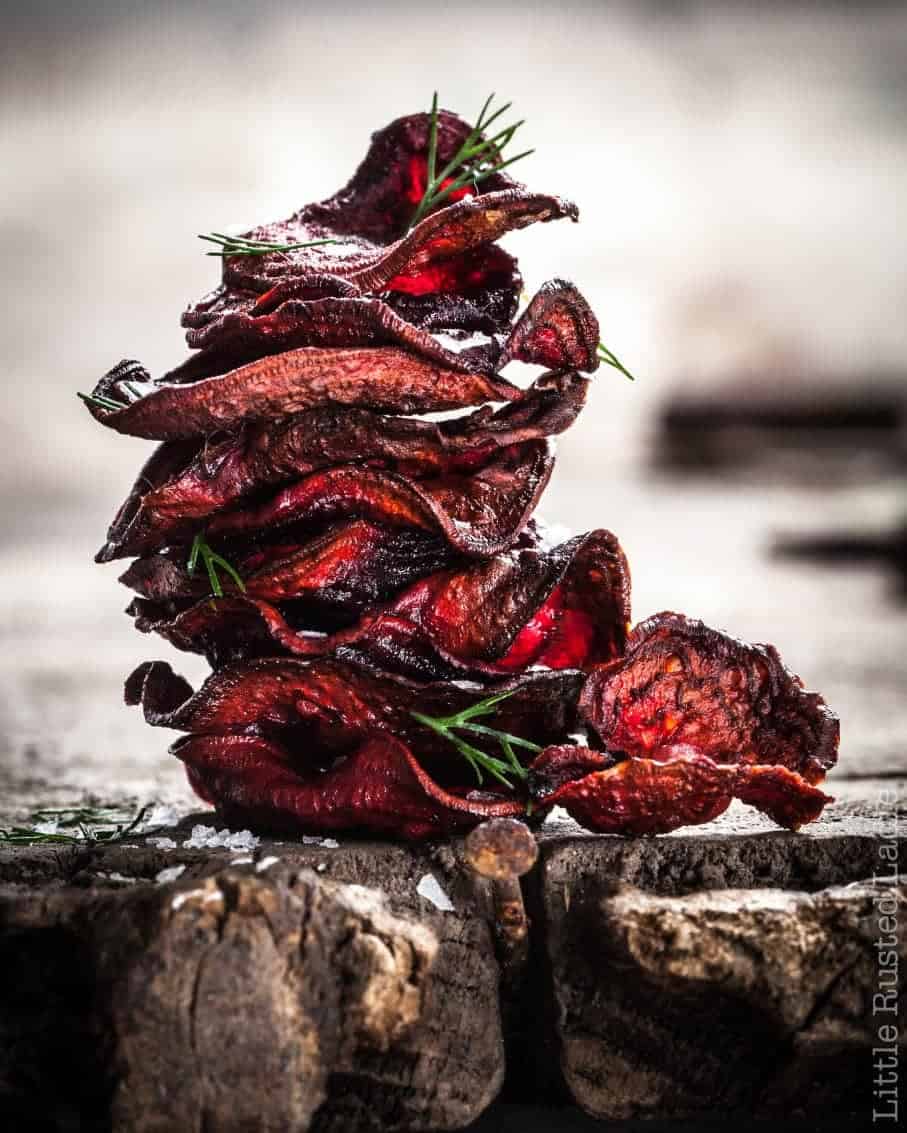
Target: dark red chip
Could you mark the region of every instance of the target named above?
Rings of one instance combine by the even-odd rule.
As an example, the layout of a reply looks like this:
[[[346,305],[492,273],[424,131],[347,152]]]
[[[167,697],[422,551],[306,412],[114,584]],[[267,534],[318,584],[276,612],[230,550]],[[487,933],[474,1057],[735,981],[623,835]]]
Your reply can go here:
[[[463,372],[396,347],[342,348],[305,347],[257,359],[218,375],[191,382],[153,383],[138,362],[122,362],[100,380],[87,407],[95,419],[119,432],[150,439],[167,440],[204,436],[240,425],[246,420],[280,418],[318,406],[345,405],[395,413],[418,414],[519,399],[520,391],[504,379],[490,374]],[[120,402],[125,408],[107,408],[96,399]]]
[[[492,413],[488,408],[441,423],[389,417],[363,409],[344,409],[334,406],[309,410],[282,421],[251,424],[204,444],[196,440],[165,443],[148,461],[114,520],[97,561],[148,552],[162,545],[187,542],[217,513],[237,508],[248,497],[271,487],[297,480],[321,468],[357,460],[371,469],[384,469],[410,478],[443,480],[445,476],[478,470],[504,448],[562,432],[575,420],[585,401],[588,381],[573,372],[539,378],[519,400]]]
[[[756,808],[790,830],[816,819],[829,799],[817,786],[837,756],[838,722],[819,695],[804,690],[801,681],[786,669],[772,646],[748,645],[679,615],[666,613],[651,618],[632,631],[624,658],[592,671],[581,695],[580,712],[605,749],[604,755],[584,747],[560,746],[541,754],[531,770],[532,791],[543,806],[561,805],[588,829],[610,833],[653,834],[711,820],[725,810],[734,797]]]
[[[172,749],[186,764],[192,786],[229,821],[284,833],[358,828],[416,839],[466,828],[486,817],[519,814],[525,811],[525,797],[491,780],[478,784],[473,770],[457,750],[411,716],[413,711],[444,717],[475,703],[488,690],[466,683],[419,684],[331,658],[309,663],[293,659],[268,659],[230,667],[213,674],[196,693],[163,662],[146,663],[126,681],[126,702],[141,705],[149,724],[191,732]],[[570,728],[582,674],[567,671],[531,674],[498,687],[511,693],[497,707],[494,726],[543,746]]]
[[[168,607],[135,606],[138,628],[159,633],[181,649],[205,653],[213,663],[284,653],[312,657],[348,649],[388,670],[431,680],[458,672],[486,678],[521,672],[531,666],[555,669],[580,669],[621,656],[630,615],[629,574],[624,554],[613,534],[600,530],[576,538],[552,550],[518,549],[482,562],[429,573],[386,604],[366,609],[354,624],[335,633],[320,635],[293,613],[293,591],[275,586],[274,577],[292,585],[293,571],[276,561],[248,580],[246,593],[215,601],[205,599],[175,615]],[[317,591],[322,558],[300,552],[294,561],[315,565],[300,573],[305,586]],[[323,556],[328,573],[337,571],[336,554]],[[361,553],[376,554],[372,535]],[[374,563],[363,562],[362,569],[374,574]]]
[[[785,668],[773,646],[749,645],[679,614],[661,613],[638,625],[630,636],[624,660],[591,675],[582,696],[582,712],[606,748],[631,756],[659,760],[682,744],[717,762],[783,766],[799,773],[809,782],[819,782],[836,759],[839,734],[838,720],[818,694],[804,690],[801,680]]]
[[[544,284],[533,298],[511,333],[506,346],[502,363],[514,360],[541,365],[553,370],[566,369],[592,371],[598,368],[599,325],[594,313],[574,285],[564,280],[556,279]]]

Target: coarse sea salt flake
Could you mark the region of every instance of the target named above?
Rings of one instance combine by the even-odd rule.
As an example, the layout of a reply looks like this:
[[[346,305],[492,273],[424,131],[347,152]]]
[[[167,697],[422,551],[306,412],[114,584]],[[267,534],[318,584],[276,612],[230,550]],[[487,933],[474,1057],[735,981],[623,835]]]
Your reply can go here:
[[[168,837],[151,837],[147,839],[147,844],[159,849],[174,849],[177,845],[176,841]]]
[[[417,886],[417,893],[428,901],[441,911],[454,911],[454,905],[435,877],[431,874],[426,874],[420,880]]]
[[[183,842],[183,847],[193,849],[206,849],[223,848],[240,851],[253,850],[259,845],[259,838],[247,830],[236,832],[225,829],[219,831],[212,827],[199,824],[194,826],[189,839]]]
[[[145,831],[156,828],[175,825],[179,820],[179,812],[172,806],[161,804],[155,804],[140,825],[140,830]]]
[[[272,865],[276,864],[281,860],[275,856],[266,856],[257,863],[255,867],[256,872],[260,873],[267,869]]]

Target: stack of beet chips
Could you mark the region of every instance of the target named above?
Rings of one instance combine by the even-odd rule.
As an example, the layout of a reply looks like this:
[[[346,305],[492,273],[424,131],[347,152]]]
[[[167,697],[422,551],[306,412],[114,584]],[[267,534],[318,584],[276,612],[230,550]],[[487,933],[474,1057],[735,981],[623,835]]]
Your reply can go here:
[[[458,194],[408,229],[425,190],[430,117],[402,118],[378,133],[354,178],[338,193],[246,238],[298,249],[225,256],[222,285],[183,315],[192,356],[156,381],[136,362],[119,363],[85,402],[98,421],[120,432],[161,441],[114,520],[98,561],[135,556],[120,580],[138,594],[128,609],[138,629],[205,656],[214,671],[197,693],[164,662],[145,663],[126,681],[127,702],[142,704],[148,722],[187,733],[173,745],[195,790],[231,823],[285,833],[360,828],[414,839],[467,828],[486,816],[542,817],[557,802],[594,830],[653,832],[712,818],[739,796],[791,828],[816,817],[827,799],[816,786],[836,756],[837,722],[817,695],[805,692],[769,647],[747,646],[677,615],[658,615],[630,634],[628,565],[615,536],[600,529],[553,547],[532,515],[553,469],[553,439],[576,420],[597,362],[598,322],[577,289],[560,279],[546,283],[517,318],[522,282],[515,260],[494,241],[533,222],[578,217],[572,203],[529,191],[501,172]],[[471,127],[450,113],[439,112],[438,162],[454,154]],[[541,376],[516,386],[499,373],[511,361],[545,368]]]

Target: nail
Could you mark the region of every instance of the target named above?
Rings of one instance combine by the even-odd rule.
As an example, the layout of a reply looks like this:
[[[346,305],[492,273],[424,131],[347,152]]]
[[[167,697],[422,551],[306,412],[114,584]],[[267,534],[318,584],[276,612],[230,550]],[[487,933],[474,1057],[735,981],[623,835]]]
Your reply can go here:
[[[529,828],[517,819],[501,818],[489,820],[476,827],[465,839],[465,855],[467,863],[479,875],[491,881],[498,941],[503,953],[503,958],[510,967],[517,964],[528,955],[528,923],[519,879],[532,868],[538,857],[538,845]]]

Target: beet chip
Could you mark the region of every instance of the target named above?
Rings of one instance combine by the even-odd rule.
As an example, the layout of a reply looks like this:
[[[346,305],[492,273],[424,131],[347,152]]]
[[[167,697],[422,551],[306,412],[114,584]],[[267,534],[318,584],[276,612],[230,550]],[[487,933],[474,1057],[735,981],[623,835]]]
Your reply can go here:
[[[576,669],[611,660],[622,655],[630,613],[628,564],[616,538],[609,532],[599,531],[575,538],[547,553],[524,547],[479,563],[439,571],[415,582],[385,606],[369,609],[352,627],[319,637],[296,616],[297,630],[289,623],[289,607],[277,608],[276,601],[294,596],[284,585],[268,587],[267,570],[249,578],[246,593],[212,602],[207,599],[174,616],[169,609],[135,605],[137,629],[157,631],[180,649],[205,653],[214,665],[242,658],[286,652],[301,656],[320,656],[343,648],[388,670],[425,679],[437,679],[464,671],[476,676],[502,676],[534,666],[557,669]],[[281,584],[292,575],[278,566]],[[306,584],[316,589],[318,571]]]
[[[300,623],[305,615],[321,619],[334,613],[347,622],[376,602],[386,600],[420,577],[449,565],[455,556],[444,541],[417,529],[393,530],[358,519],[338,524],[303,542],[257,545],[233,560],[244,583],[246,597],[272,603],[292,603],[292,622]],[[188,574],[185,550],[136,559],[119,580],[139,593],[146,604],[136,607],[135,614],[165,618],[186,602],[210,596],[210,582],[204,573]],[[238,590],[227,577],[224,584],[234,593]]]
[[[598,368],[599,324],[589,305],[572,283],[556,279],[544,284],[532,300],[512,331],[505,348],[502,364],[512,360],[541,365],[551,369],[570,369],[592,371]]]
[[[597,368],[598,323],[585,299],[573,285],[558,279],[543,285],[511,332],[503,353],[495,338],[465,339],[458,351],[443,345],[426,330],[407,321],[385,301],[374,297],[330,297],[307,300],[296,297],[291,283],[278,285],[262,296],[237,299],[220,296],[200,324],[187,332],[188,346],[203,351],[162,380],[173,382],[216,375],[245,361],[303,346],[334,347],[397,345],[446,367],[468,371],[496,369],[514,359],[560,371],[568,369],[591,371]]]
[[[478,353],[471,340],[465,340],[463,352],[445,347],[427,331],[408,322],[378,298],[322,298],[310,301],[289,298],[271,307],[276,297],[270,292],[244,309],[234,310],[186,334],[190,347],[203,349],[209,364],[199,355],[188,360],[192,379],[223,372],[224,359],[228,359],[232,368],[244,362],[304,346],[331,347],[359,347],[396,345],[447,368],[466,372],[497,367],[500,351],[489,339],[480,340]],[[182,376],[179,368],[165,379],[174,382]]]
[[[245,498],[268,487],[288,483],[326,466],[348,463],[353,458],[369,466],[424,479],[477,470],[504,447],[560,433],[573,424],[585,401],[588,380],[570,372],[540,377],[520,399],[493,412],[486,407],[468,415],[440,423],[383,416],[366,409],[314,408],[281,421],[249,424],[205,445],[198,440],[166,442],[150,457],[115,518],[97,560],[102,562],[189,540],[215,514],[239,506]]]
[[[562,746],[542,753],[532,768],[535,795],[546,805],[561,805],[590,830],[613,833],[659,833],[687,824],[709,821],[725,810],[734,796],[757,808],[781,825],[793,829],[818,817],[829,798],[816,786],[836,759],[839,723],[819,695],[804,690],[799,679],[783,666],[773,646],[747,645],[680,615],[664,612],[640,624],[629,637],[625,658],[591,672],[581,696],[580,711],[609,754]]]
[[[234,826],[285,834],[359,829],[414,840],[445,835],[469,828],[485,818],[516,816],[523,812],[524,802],[474,790],[458,793],[443,789],[424,771],[407,746],[387,733],[369,737],[325,771],[294,768],[287,749],[274,741],[255,736],[188,735],[175,743],[171,751],[186,764],[189,781],[196,793],[215,806],[226,823]]]
[[[227,821],[285,833],[342,829],[369,830],[418,839],[465,828],[486,817],[524,813],[526,799],[504,789],[479,788],[472,769],[457,751],[412,717],[412,711],[444,716],[470,705],[486,690],[466,684],[417,684],[334,659],[308,663],[293,659],[271,659],[240,664],[214,673],[196,693],[163,662],[143,663],[126,682],[126,702],[142,705],[148,723],[191,732],[174,745],[173,752],[186,763],[191,784],[204,799],[214,804]],[[494,725],[541,745],[565,734],[571,725],[582,674],[567,671],[532,674],[500,687],[512,692],[499,706]]]
[[[681,615],[663,612],[638,625],[629,638],[626,656],[617,666],[592,673],[582,694],[582,712],[607,749],[635,757],[659,759],[663,751],[684,744],[718,762],[784,766],[799,773],[809,782],[820,782],[836,759],[839,731],[838,721],[818,694],[805,691],[799,678],[786,669],[772,645],[749,645]]]
[[[264,357],[218,375],[191,382],[153,382],[138,362],[123,361],[99,381],[87,406],[95,419],[119,432],[150,439],[167,440],[208,435],[253,419],[279,418],[317,406],[346,405],[393,413],[416,414],[456,409],[492,401],[518,401],[521,391],[499,376],[463,372],[395,347],[343,348],[305,347]],[[122,402],[123,408],[107,408],[104,403]]]
[[[578,219],[577,206],[553,196],[532,193],[502,172],[489,177],[475,190],[469,186],[406,231],[425,190],[430,119],[426,113],[402,117],[374,135],[370,149],[351,181],[328,200],[307,206],[285,221],[259,227],[244,235],[253,239],[295,244],[332,237],[341,243],[255,257],[226,257],[224,265],[224,282],[231,287],[262,292],[282,280],[340,279],[353,285],[361,295],[387,291],[412,295],[461,291],[488,284],[481,260],[478,264],[469,254],[492,243],[509,231],[534,223],[563,218]],[[472,127],[447,111],[438,114],[438,166],[452,157]]]
[[[216,516],[207,529],[213,539],[234,539],[252,534],[275,533],[292,525],[328,522],[349,516],[362,517],[386,525],[418,528],[441,535],[453,549],[468,555],[493,555],[509,547],[526,525],[551,474],[554,458],[549,442],[534,441],[501,450],[475,472],[455,473],[420,481],[401,474],[349,464],[318,471],[282,489],[264,503]]]

